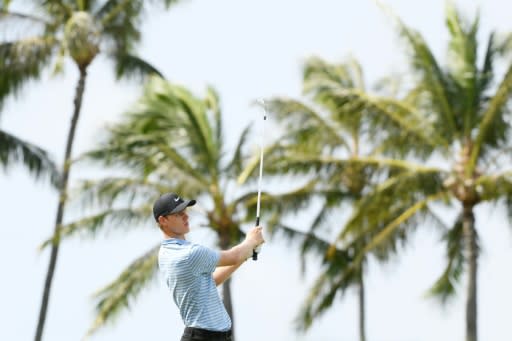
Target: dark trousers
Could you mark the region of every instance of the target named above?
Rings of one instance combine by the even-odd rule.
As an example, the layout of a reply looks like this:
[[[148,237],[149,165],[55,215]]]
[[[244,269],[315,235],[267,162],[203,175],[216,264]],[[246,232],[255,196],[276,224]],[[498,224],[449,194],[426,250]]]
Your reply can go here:
[[[181,341],[231,341],[232,339],[231,335],[231,331],[221,332],[217,331],[213,331],[197,328],[190,327],[186,327],[182,336]]]

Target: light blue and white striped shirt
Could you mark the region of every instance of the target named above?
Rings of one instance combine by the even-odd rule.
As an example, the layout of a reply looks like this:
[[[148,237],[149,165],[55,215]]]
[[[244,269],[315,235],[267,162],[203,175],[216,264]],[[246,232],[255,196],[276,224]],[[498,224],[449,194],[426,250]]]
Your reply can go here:
[[[212,250],[203,246],[179,239],[167,239],[162,242],[158,258],[160,272],[173,296],[174,301],[178,307],[185,326],[217,331],[228,331],[231,327],[231,320],[218,293],[212,274],[216,267],[220,257],[220,252]]]

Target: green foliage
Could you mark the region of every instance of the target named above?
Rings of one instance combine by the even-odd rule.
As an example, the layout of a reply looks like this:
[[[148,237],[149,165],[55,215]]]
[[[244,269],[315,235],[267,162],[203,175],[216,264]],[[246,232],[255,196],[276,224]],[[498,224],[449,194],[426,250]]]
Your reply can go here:
[[[3,1],[0,10],[0,20],[9,20],[9,26],[22,21],[31,22],[36,33],[32,36],[25,36],[13,41],[0,40],[0,111],[7,97],[19,95],[28,82],[41,79],[44,70],[53,65],[54,74],[61,72],[65,57],[70,56],[80,68],[84,68],[92,62],[99,51],[105,52],[116,63],[117,77],[145,77],[151,74],[162,75],[155,67],[133,54],[133,50],[140,38],[139,25],[144,6],[142,1],[107,1],[100,7],[98,1],[82,1],[72,2],[54,0],[43,2],[36,15],[9,11],[9,1]],[[23,159],[23,163],[37,178],[41,174],[52,174],[54,166],[43,151],[33,149],[36,147],[20,144],[12,144],[3,148],[1,161],[4,168],[10,167],[4,162],[14,162]],[[4,139],[9,138],[10,143],[22,142],[14,137],[5,135]],[[176,2],[167,0],[160,2],[167,7]],[[46,166],[51,167],[45,170]],[[21,158],[22,153],[25,157]]]
[[[21,89],[22,85],[31,79],[36,80],[40,77],[43,69],[50,60],[55,46],[55,42],[53,38],[47,37],[34,37],[11,42],[0,42],[0,109],[7,96],[12,95],[17,95]]]
[[[265,171],[271,174],[286,173],[316,178],[316,186],[326,186],[342,193],[352,193],[355,198],[352,215],[327,252],[354,252],[331,277],[328,271],[333,264],[328,262],[300,313],[300,320],[307,329],[316,317],[331,305],[337,293],[358,282],[345,281],[349,276],[362,279],[362,267],[369,254],[382,261],[395,254],[417,228],[427,225],[439,227],[443,232],[443,241],[447,247],[447,264],[445,270],[428,293],[445,302],[452,296],[465,269],[464,248],[477,244],[465,241],[460,217],[450,229],[432,210],[433,205],[449,206],[456,201],[472,215],[473,207],[484,201],[504,204],[510,211],[510,170],[495,161],[510,152],[510,135],[509,104],[512,63],[508,59],[503,78],[494,89],[496,76],[495,65],[499,57],[507,56],[510,49],[509,35],[500,40],[491,32],[482,63],[477,59],[479,18],[469,21],[449,2],[446,12],[446,22],[449,33],[447,64],[439,63],[420,33],[410,28],[399,18],[388,11],[406,48],[412,78],[408,89],[398,86],[400,79],[390,77],[377,88],[392,84],[391,90],[381,95],[370,94],[366,89],[361,67],[353,58],[342,64],[330,64],[317,57],[308,60],[304,68],[304,93],[312,103],[284,98],[274,98],[266,103],[284,127],[284,134],[277,142],[268,146],[266,150],[270,162]],[[279,226],[288,236],[297,234],[302,238],[303,250],[307,250],[307,241],[317,238],[314,232],[318,227],[316,222],[306,238],[283,225]],[[254,173],[257,163],[255,159],[241,176],[241,181]],[[443,168],[427,165],[433,160],[442,160]],[[338,205],[348,197],[339,196]]]
[[[313,322],[330,308],[334,304],[334,299],[338,296],[342,296],[348,288],[359,284],[362,280],[362,273],[357,271],[352,271],[351,264],[353,260],[347,251],[340,250],[336,250],[324,263],[321,274],[317,278],[303,304],[296,320],[296,326],[299,331],[306,331],[312,326]],[[361,266],[360,271],[363,271]]]
[[[95,320],[87,333],[87,337],[91,336],[95,331],[109,322],[112,323],[122,310],[131,309],[131,304],[141,293],[155,278],[158,270],[157,259],[160,245],[157,245],[135,260],[119,275],[117,279],[96,293],[94,297],[97,302],[96,307],[97,314]]]
[[[465,260],[463,251],[464,251],[463,240],[464,242],[462,218],[460,215],[456,220],[454,226],[446,231],[443,236],[443,242],[445,242],[446,248],[447,264],[445,269],[440,277],[429,290],[427,294],[439,299],[444,304],[448,303],[449,299],[453,297],[456,292],[456,285],[460,282],[460,278],[464,271]]]
[[[353,228],[358,224],[334,226],[341,240],[328,242],[318,236],[324,234],[329,217],[339,216],[343,204],[357,205],[382,177],[414,170],[430,171],[426,167],[384,157],[386,155],[401,155],[415,147],[428,153],[432,151],[435,143],[416,109],[405,102],[395,99],[367,94],[362,69],[358,62],[351,58],[340,64],[332,64],[315,57],[307,60],[304,69],[304,92],[308,102],[284,98],[273,98],[266,102],[273,115],[284,127],[284,132],[277,142],[266,147],[267,163],[265,172],[272,175],[288,174],[313,179],[293,197],[314,200],[322,203],[306,233],[290,228],[280,221],[276,222],[276,231],[281,232],[289,239],[300,242],[302,265],[305,271],[305,256],[313,251],[320,254],[323,261],[321,274],[312,288],[297,317],[298,330],[307,330],[317,318],[331,307],[335,297],[353,286],[362,287],[364,260],[356,257],[362,254],[378,231],[363,231],[363,227]],[[397,241],[406,239],[405,233],[391,231],[387,246],[371,250],[379,260],[386,260],[397,251]],[[241,181],[254,173],[257,163],[255,158],[241,176]],[[400,143],[401,139],[410,141],[407,151]],[[280,211],[272,205],[275,216],[287,211]],[[293,213],[303,207],[295,207]],[[429,143],[430,149],[424,147]]]
[[[37,178],[40,178],[44,176],[49,178],[53,186],[57,187],[59,183],[60,179],[56,166],[49,156],[44,150],[32,144],[22,140],[4,131],[0,130],[0,166],[6,171],[14,164],[22,163],[28,170],[31,174]]]
[[[115,56],[116,60],[116,74],[117,78],[128,77],[132,77],[136,79],[140,79],[148,75],[157,75],[164,79],[164,76],[154,67],[147,62],[136,56],[128,54],[120,54]]]
[[[353,243],[370,237],[370,240],[355,258],[355,263],[363,263],[368,252],[389,247],[396,238],[394,234],[409,234],[420,226],[428,226],[435,223],[441,227],[445,225],[430,213],[432,204],[447,206],[455,202],[462,208],[459,216],[451,228],[443,228],[443,240],[446,246],[447,266],[428,293],[446,303],[455,293],[462,276],[466,270],[470,275],[467,310],[467,339],[476,340],[476,289],[476,259],[480,251],[473,216],[474,207],[483,202],[503,203],[510,210],[510,168],[510,164],[493,162],[510,151],[510,135],[509,104],[512,62],[507,58],[504,76],[494,89],[496,57],[507,55],[509,47],[506,39],[498,43],[493,32],[489,37],[483,63],[478,62],[478,16],[472,21],[467,20],[448,2],[446,20],[450,36],[448,43],[448,63],[442,68],[419,32],[408,27],[398,18],[391,14],[400,35],[407,46],[410,68],[414,77],[410,92],[405,98],[405,103],[417,113],[418,121],[411,121],[409,117],[394,121],[399,126],[420,137],[411,144],[403,143],[408,150],[402,157],[409,153],[417,159],[435,155],[436,163],[447,165],[449,169],[427,169],[407,167],[397,171],[390,171],[386,180],[368,192],[358,204],[354,214],[350,219],[345,237],[350,237]],[[420,130],[410,129],[412,123]],[[466,253],[475,258],[464,257]]]
[[[78,65],[88,65],[100,50],[110,56],[116,64],[118,76],[146,75],[155,73],[161,75],[156,68],[133,54],[133,50],[140,39],[139,25],[144,6],[142,1],[107,1],[99,8],[96,1],[67,2],[54,0],[56,1],[45,1],[38,15],[34,15],[8,11],[7,6],[8,2],[4,2],[1,16],[15,20],[27,20],[34,23],[34,27],[40,31],[35,36],[25,37],[15,41],[4,41],[0,42],[0,106],[7,95],[18,93],[28,81],[39,79],[44,68],[49,66],[56,52],[71,56]],[[162,1],[166,7],[176,1]]]
[[[38,79],[45,64],[50,60],[54,45],[53,39],[41,37],[33,37],[16,41],[4,42],[0,42],[0,112],[7,96],[12,94],[17,95],[25,81],[32,79]],[[55,186],[58,184],[58,173],[55,165],[46,152],[40,148],[8,133],[0,130],[0,166],[6,170],[14,164],[21,163],[37,178],[48,175]]]

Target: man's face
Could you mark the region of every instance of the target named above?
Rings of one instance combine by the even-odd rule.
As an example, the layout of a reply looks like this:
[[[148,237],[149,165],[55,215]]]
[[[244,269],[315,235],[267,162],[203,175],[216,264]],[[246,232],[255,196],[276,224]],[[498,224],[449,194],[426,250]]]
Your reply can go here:
[[[161,226],[168,235],[172,235],[183,236],[190,231],[189,230],[188,215],[186,209],[182,211],[174,214],[159,217],[159,222]]]

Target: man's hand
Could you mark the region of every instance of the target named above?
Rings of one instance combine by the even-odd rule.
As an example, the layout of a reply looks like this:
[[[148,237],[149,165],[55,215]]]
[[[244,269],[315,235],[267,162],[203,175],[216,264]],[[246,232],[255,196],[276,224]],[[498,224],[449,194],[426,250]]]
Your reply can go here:
[[[258,226],[253,228],[247,233],[244,241],[236,246],[230,249],[225,251],[221,251],[221,256],[217,265],[217,266],[238,265],[242,263],[246,260],[250,258],[254,249],[255,249],[264,242],[262,231],[262,227]]]
[[[245,241],[250,242],[254,249],[265,242],[262,232],[262,227],[260,226],[256,226],[251,229],[246,235]]]

